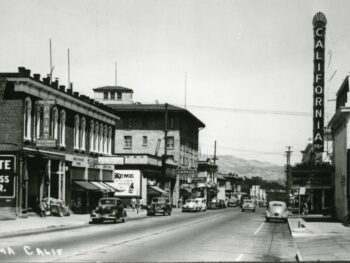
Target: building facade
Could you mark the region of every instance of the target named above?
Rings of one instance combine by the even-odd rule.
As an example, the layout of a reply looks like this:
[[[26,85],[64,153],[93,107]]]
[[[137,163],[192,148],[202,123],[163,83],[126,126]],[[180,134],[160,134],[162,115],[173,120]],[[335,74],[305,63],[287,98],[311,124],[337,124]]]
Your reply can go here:
[[[43,196],[62,200],[72,211],[83,213],[87,212],[96,205],[96,201],[103,193],[116,191],[102,182],[112,182],[112,174],[114,167],[107,165],[98,165],[97,161],[99,156],[111,156],[113,151],[115,126],[118,118],[113,110],[85,96],[59,85],[58,80],[52,81],[47,77],[41,80],[39,74],[30,75],[30,70],[20,67],[18,72],[12,73],[0,73],[0,156],[11,156],[15,159],[13,179],[7,186],[3,182],[0,187],[6,190],[14,188],[14,195],[10,197],[4,193],[0,197],[0,206],[2,218],[13,218],[17,215],[38,210],[38,205]]]

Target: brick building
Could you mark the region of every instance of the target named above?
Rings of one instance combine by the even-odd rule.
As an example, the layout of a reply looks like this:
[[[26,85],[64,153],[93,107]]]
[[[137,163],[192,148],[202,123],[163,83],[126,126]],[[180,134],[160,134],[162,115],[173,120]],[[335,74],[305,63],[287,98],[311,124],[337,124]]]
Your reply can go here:
[[[0,207],[2,218],[12,218],[19,214],[38,210],[38,204],[43,196],[62,200],[75,212],[87,212],[95,205],[98,198],[103,193],[116,191],[103,182],[113,182],[112,173],[114,167],[106,165],[97,165],[98,156],[109,156],[113,153],[114,141],[114,129],[118,118],[113,110],[98,102],[85,96],[59,85],[58,80],[52,81],[47,77],[41,80],[39,74],[30,75],[30,70],[20,67],[18,72],[12,73],[0,73],[0,157],[8,155],[15,158],[13,179],[8,185],[0,184],[1,188],[11,189],[14,184],[14,195],[10,197],[0,192]]]
[[[187,183],[187,176],[194,176],[194,173],[186,174],[186,176],[180,176],[183,174],[175,171],[196,171],[198,164],[198,141],[199,131],[206,126],[189,111],[185,109],[171,105],[165,106],[165,104],[152,104],[128,103],[124,102],[116,103],[111,98],[111,94],[117,90],[121,93],[120,98],[132,99],[123,93],[132,94],[132,90],[125,88],[113,87],[105,87],[94,89],[95,97],[98,97],[98,93],[105,93],[106,98],[105,103],[117,112],[121,119],[116,125],[114,154],[118,156],[124,157],[125,163],[123,169],[140,170],[142,175],[142,200],[149,201],[152,195],[168,193],[174,205],[177,204],[181,185]],[[166,151],[167,158],[162,171],[162,158],[165,154]],[[167,115],[167,128],[166,126],[165,115]],[[165,132],[167,133],[165,141]]]

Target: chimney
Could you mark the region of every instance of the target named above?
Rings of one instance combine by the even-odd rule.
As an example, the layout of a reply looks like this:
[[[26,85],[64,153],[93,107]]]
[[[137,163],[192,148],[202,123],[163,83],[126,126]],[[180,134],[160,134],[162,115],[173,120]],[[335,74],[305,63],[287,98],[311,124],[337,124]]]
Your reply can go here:
[[[73,96],[78,98],[79,96],[79,92],[73,92]]]
[[[73,95],[72,94],[72,89],[67,89],[67,94]]]
[[[59,85],[59,89],[61,92],[65,92],[65,85]]]
[[[94,104],[94,99],[89,99],[89,103],[92,104]]]
[[[34,80],[39,81],[40,81],[40,74],[34,74],[33,76]]]
[[[25,74],[26,68],[24,67],[18,67],[18,71],[20,76],[22,77],[26,75]]]
[[[48,73],[46,78],[43,78],[43,83],[46,85],[50,85],[50,73],[49,75]]]
[[[31,70],[27,69],[25,69],[24,72],[25,77],[30,77],[30,74]]]
[[[57,78],[54,79],[56,80],[52,82],[52,87],[56,89],[58,89],[59,83],[59,79]]]

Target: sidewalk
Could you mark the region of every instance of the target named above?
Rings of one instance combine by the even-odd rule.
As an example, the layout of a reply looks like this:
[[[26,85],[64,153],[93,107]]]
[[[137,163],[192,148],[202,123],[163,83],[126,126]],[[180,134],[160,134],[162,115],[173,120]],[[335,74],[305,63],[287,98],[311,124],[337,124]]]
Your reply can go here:
[[[85,227],[89,227],[90,218],[90,214],[72,214],[72,215],[64,217],[48,216],[44,218],[34,215],[27,218],[19,218],[19,217],[15,220],[8,220],[0,221],[0,238],[18,236],[26,235],[41,232],[47,232],[56,231],[75,228]],[[127,214],[128,216],[127,220],[133,220],[139,218],[143,218],[147,217],[146,210],[140,211],[137,214],[136,209],[133,213],[132,209],[126,209]],[[176,213],[181,210],[178,208],[174,208],[172,213]]]
[[[288,222],[291,233],[293,237],[294,244],[297,250],[297,256],[299,261],[314,261],[318,260],[323,261],[350,261],[350,228],[344,226],[339,222],[307,222],[300,218],[300,228],[299,226],[299,218],[289,218]]]

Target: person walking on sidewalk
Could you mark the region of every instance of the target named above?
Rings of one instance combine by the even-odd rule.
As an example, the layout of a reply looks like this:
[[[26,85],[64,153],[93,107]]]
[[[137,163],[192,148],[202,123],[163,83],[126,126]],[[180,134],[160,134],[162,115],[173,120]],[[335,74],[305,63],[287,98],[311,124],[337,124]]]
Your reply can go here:
[[[46,211],[48,206],[47,203],[47,197],[44,195],[41,200],[40,203],[39,208],[40,206],[40,216],[45,218],[46,216]]]
[[[136,199],[134,196],[131,200],[132,211],[134,212],[136,205]]]

